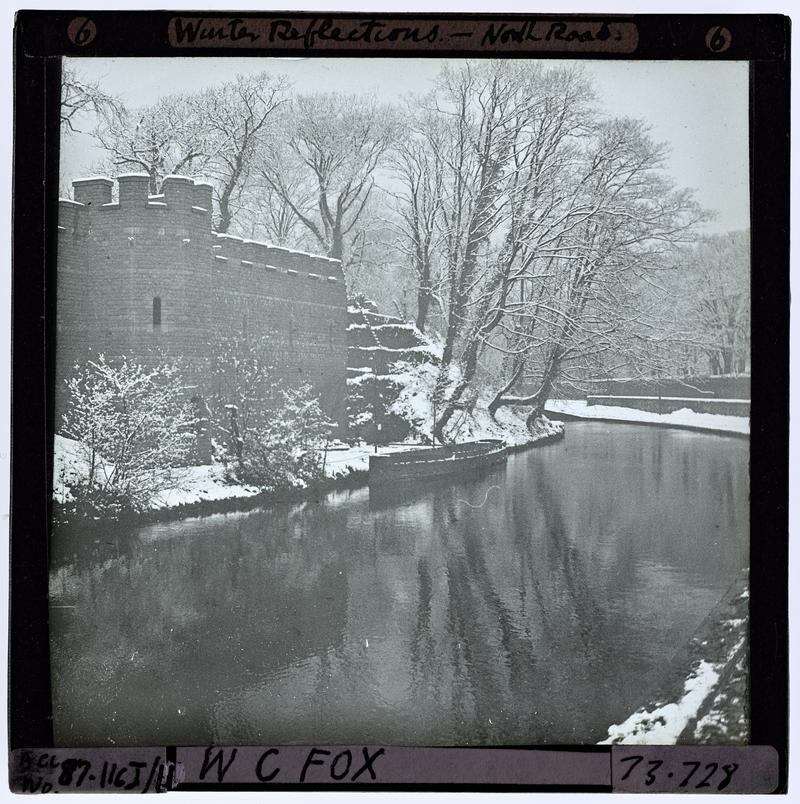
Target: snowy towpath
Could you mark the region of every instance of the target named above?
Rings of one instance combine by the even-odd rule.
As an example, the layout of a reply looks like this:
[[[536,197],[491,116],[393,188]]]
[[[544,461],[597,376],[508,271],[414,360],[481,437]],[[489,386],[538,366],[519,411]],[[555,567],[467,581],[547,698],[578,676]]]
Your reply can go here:
[[[749,418],[741,416],[733,416],[695,412],[687,408],[664,414],[660,414],[624,407],[597,405],[588,405],[584,400],[552,400],[545,405],[546,414],[561,414],[575,418],[617,422],[649,423],[685,429],[720,432],[744,435],[750,435]]]

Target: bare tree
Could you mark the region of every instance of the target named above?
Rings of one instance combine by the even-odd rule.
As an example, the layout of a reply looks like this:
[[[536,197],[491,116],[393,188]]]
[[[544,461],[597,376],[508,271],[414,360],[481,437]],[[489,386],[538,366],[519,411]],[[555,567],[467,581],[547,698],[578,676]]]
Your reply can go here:
[[[193,438],[193,417],[177,367],[168,365],[144,366],[122,359],[109,361],[101,354],[97,359],[76,367],[67,384],[67,402],[61,426],[63,435],[76,441],[76,449],[86,465],[86,477],[75,483],[70,491],[83,515],[115,515],[130,510],[142,512],[147,509],[158,492],[170,487],[180,479],[172,471],[190,455]]]
[[[683,286],[687,323],[698,336],[698,347],[707,355],[711,374],[727,374],[745,371],[749,359],[750,339],[750,302],[749,231],[737,231],[705,238],[687,253]]]
[[[449,119],[450,138],[445,145],[446,187],[441,216],[442,238],[446,261],[447,319],[443,357],[435,394],[439,415],[433,434],[442,441],[445,429],[477,371],[479,357],[491,333],[501,324],[513,293],[523,296],[536,260],[557,248],[560,232],[575,226],[578,218],[587,212],[565,188],[569,186],[575,139],[583,134],[589,90],[579,73],[516,65],[506,62],[489,62],[476,67],[468,63],[458,71],[444,71],[436,101],[438,111]],[[460,364],[461,380],[449,394],[445,393],[454,359]]]
[[[421,331],[425,331],[431,306],[438,298],[437,256],[440,250],[438,226],[444,200],[444,143],[446,133],[441,116],[419,109],[416,100],[411,99],[405,111],[407,121],[396,141],[391,154],[391,164],[402,188],[389,194],[399,202],[399,222],[395,225],[400,237],[396,247],[410,262],[416,288],[416,306],[415,325]]]
[[[580,357],[632,347],[636,339],[647,341],[650,332],[647,314],[635,292],[640,280],[667,266],[676,253],[676,247],[692,237],[694,227],[704,216],[686,191],[676,191],[661,170],[665,149],[652,141],[641,121],[618,119],[598,123],[585,157],[585,167],[574,191],[580,206],[589,210],[562,236],[553,260],[554,273],[542,287],[533,307],[522,303],[515,315],[534,315],[541,324],[534,335],[538,358],[534,393],[521,397],[506,395],[510,388],[507,382],[494,399],[493,409],[505,404],[532,406],[529,423],[541,414],[565,363]],[[664,335],[656,330],[652,333],[656,340]]]
[[[160,98],[156,104],[131,111],[123,110],[118,114],[103,114],[94,135],[101,147],[107,152],[110,165],[115,173],[131,170],[144,171],[150,176],[150,194],[158,194],[163,177],[170,174],[197,175],[202,173],[215,149],[215,144],[202,117],[197,98],[189,95],[177,95]]]
[[[287,101],[288,82],[284,76],[274,76],[263,72],[253,76],[237,76],[235,80],[212,87],[201,93],[198,102],[207,139],[214,149],[208,155],[206,171],[216,186],[218,213],[214,228],[223,234],[229,230],[242,195],[252,175],[253,160],[276,110]]]
[[[251,239],[264,240],[279,246],[296,246],[306,232],[291,207],[282,196],[276,193],[271,185],[256,175],[243,190],[236,216],[238,230],[242,233],[246,232]],[[298,192],[296,185],[285,179],[294,192]]]
[[[60,113],[62,132],[78,133],[77,120],[83,115],[89,113],[96,115],[114,116],[119,114],[122,108],[122,104],[119,99],[103,90],[97,82],[93,82],[82,79],[74,68],[65,65],[62,75],[62,89]]]
[[[313,236],[318,245],[332,258],[345,258],[346,244],[367,204],[375,184],[375,174],[384,155],[392,142],[396,128],[391,108],[359,96],[332,93],[305,95],[295,98],[284,118],[283,136],[264,150],[260,175],[289,206],[302,224]],[[292,178],[302,175],[302,186],[286,180],[287,171]]]
[[[467,63],[456,69],[445,69],[428,108],[443,121],[445,136],[425,146],[436,153],[423,163],[427,180],[435,180],[435,165],[443,166],[436,213],[436,241],[443,267],[445,326],[443,355],[434,393],[436,440],[446,440],[449,422],[460,408],[474,404],[472,388],[483,364],[499,365],[500,378],[485,378],[496,386],[491,412],[504,405],[530,405],[529,425],[536,421],[564,368],[582,360],[597,360],[649,326],[643,307],[637,305],[630,290],[660,266],[702,215],[685,192],[675,192],[661,172],[664,149],[651,141],[643,124],[633,120],[608,120],[600,118],[592,91],[581,71],[505,62]],[[518,397],[510,392],[524,379],[536,381],[533,393]],[[405,220],[418,220],[413,194],[406,193]],[[404,185],[420,188],[414,172]]]
[[[221,335],[211,346],[211,372],[215,380],[209,398],[211,414],[219,431],[223,433],[231,450],[237,457],[241,458],[247,435],[264,424],[267,412],[279,393],[274,369],[267,357],[271,354],[268,336],[252,337],[245,332],[239,333],[232,332]]]

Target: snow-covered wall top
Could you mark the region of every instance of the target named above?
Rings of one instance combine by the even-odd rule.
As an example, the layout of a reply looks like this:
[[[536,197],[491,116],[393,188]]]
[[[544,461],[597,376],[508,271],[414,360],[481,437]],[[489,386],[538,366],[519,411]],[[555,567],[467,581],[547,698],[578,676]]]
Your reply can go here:
[[[340,421],[344,415],[347,309],[342,267],[338,260],[217,233],[212,229],[212,187],[186,177],[170,176],[163,181],[161,194],[150,195],[147,174],[129,174],[118,177],[118,201],[113,201],[114,183],[104,176],[75,180],[74,199],[60,201],[57,278],[57,387],[61,388],[73,365],[101,351],[108,356],[122,355],[145,362],[166,353],[183,364],[201,395],[214,379],[209,357],[220,337],[247,333],[265,344],[265,357],[274,368],[275,376],[291,386],[310,384],[318,391],[328,415]]]
[[[131,221],[134,225],[151,222],[159,228],[170,222],[176,225],[189,223],[193,229],[199,224],[217,239],[212,244],[215,259],[230,262],[231,267],[238,264],[257,265],[265,271],[287,273],[292,277],[335,282],[343,282],[342,264],[340,260],[230,235],[213,232],[212,219],[213,188],[210,184],[182,176],[167,176],[162,183],[162,194],[154,195],[149,193],[150,177],[144,173],[131,173],[118,176],[118,201],[113,201],[114,180],[101,176],[76,179],[72,182],[74,199],[59,199],[59,233],[73,233],[86,221],[81,210],[101,211],[105,219],[115,227]],[[195,219],[187,222],[187,216]]]

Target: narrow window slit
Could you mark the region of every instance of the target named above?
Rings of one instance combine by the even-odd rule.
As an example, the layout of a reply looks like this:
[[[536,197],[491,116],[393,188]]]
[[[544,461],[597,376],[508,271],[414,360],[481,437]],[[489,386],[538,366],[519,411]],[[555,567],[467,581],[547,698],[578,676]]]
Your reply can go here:
[[[152,313],[153,331],[161,331],[162,315],[161,298],[157,296],[153,298],[152,309]]]

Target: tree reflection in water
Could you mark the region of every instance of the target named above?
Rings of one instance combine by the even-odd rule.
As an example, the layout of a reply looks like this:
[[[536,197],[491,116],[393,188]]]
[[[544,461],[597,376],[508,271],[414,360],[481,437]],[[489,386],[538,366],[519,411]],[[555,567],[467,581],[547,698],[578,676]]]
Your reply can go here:
[[[748,443],[699,434],[599,423],[572,423],[566,441],[509,457],[508,464],[471,480],[425,484],[370,498],[368,489],[329,494],[323,501],[146,526],[128,534],[101,527],[97,533],[59,533],[54,538],[51,583],[55,739],[64,745],[352,742],[429,744],[595,742],[653,694],[664,670],[748,560]]]

